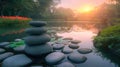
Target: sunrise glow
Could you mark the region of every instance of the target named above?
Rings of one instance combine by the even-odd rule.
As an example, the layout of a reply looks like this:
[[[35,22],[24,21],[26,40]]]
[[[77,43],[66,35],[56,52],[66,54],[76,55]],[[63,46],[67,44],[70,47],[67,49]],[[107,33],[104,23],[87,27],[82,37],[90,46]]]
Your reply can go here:
[[[92,11],[93,9],[94,11],[94,7],[90,6],[85,6],[76,10],[81,13],[88,13]]]

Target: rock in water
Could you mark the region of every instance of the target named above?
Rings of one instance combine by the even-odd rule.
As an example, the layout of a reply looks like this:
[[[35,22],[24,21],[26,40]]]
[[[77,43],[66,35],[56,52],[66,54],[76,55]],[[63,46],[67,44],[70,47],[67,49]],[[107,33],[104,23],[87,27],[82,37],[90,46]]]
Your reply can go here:
[[[36,27],[32,28],[29,28],[25,30],[26,33],[32,35],[40,35],[44,33],[46,33],[47,30],[45,29],[47,28],[41,27],[34,28]]]
[[[62,51],[63,53],[68,54],[73,52],[73,49],[72,49],[67,46],[65,46]]]
[[[88,59],[84,56],[80,56],[82,55],[75,53],[73,53],[69,55],[68,58],[71,62],[76,63],[82,63],[86,61]]]
[[[50,37],[47,35],[41,35],[39,36],[29,36],[25,38],[25,43],[30,46],[40,45],[44,44],[49,41],[50,41]]]
[[[27,57],[27,56],[23,54],[18,54],[20,55],[15,55],[10,57],[6,59],[2,62],[2,67],[26,67],[26,65],[28,65],[33,61]]]
[[[74,65],[69,62],[64,62],[58,65],[56,66],[59,67],[76,67]]]
[[[45,59],[47,63],[47,64],[54,65],[62,61],[65,57],[65,55],[63,53],[59,52],[56,52],[52,53],[46,56]]]
[[[25,47],[25,51],[26,53],[34,56],[38,56],[46,54],[52,52],[53,50],[51,46],[47,44],[43,45],[37,46],[27,46]]]
[[[79,45],[77,44],[70,44],[69,47],[73,49],[78,49],[79,47]]]
[[[7,53],[0,54],[0,62],[9,57],[15,55],[11,52],[5,52]]]
[[[7,50],[0,48],[0,54],[5,52]]]
[[[54,44],[53,47],[54,50],[59,50],[63,48],[64,46],[64,44]]]
[[[2,48],[10,44],[10,42],[2,42],[1,44],[0,42],[0,47],[2,47]]]
[[[42,21],[31,21],[29,24],[34,27],[41,27],[46,25],[46,22]]]
[[[24,52],[25,46],[26,45],[21,45],[21,46],[14,48],[13,47],[14,51],[19,52]]]
[[[76,44],[80,43],[82,41],[76,40],[72,40],[71,43]]]
[[[82,54],[87,54],[92,52],[92,50],[88,48],[82,48],[78,49],[78,52]]]

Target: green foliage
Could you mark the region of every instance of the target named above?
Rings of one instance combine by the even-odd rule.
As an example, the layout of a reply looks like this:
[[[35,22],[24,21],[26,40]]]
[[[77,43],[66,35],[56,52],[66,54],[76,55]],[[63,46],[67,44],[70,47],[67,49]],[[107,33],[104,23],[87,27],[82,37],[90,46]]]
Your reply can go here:
[[[12,42],[10,43],[10,47],[13,48],[18,47],[22,45],[25,45],[24,41],[22,40],[18,42]]]
[[[118,46],[120,47],[120,25],[115,25],[117,26],[112,26],[102,30],[99,34],[99,35],[95,37],[94,42],[95,46],[101,48],[101,47],[103,48],[107,48],[114,49],[112,48],[117,49],[119,49],[115,47]]]

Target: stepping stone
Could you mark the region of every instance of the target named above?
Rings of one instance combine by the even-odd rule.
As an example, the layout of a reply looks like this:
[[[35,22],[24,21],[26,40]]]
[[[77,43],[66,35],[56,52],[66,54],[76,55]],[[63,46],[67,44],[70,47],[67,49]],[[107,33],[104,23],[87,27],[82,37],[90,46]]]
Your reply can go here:
[[[25,67],[31,63],[33,61],[25,55],[23,54],[18,54],[20,55],[15,55],[10,57],[6,59],[2,62],[2,67]]]
[[[15,43],[16,42],[22,41],[22,39],[15,39]]]
[[[82,63],[86,61],[88,59],[84,56],[80,56],[82,55],[75,53],[73,53],[68,56],[68,60],[69,60],[74,63]]]
[[[45,57],[45,59],[47,63],[47,64],[52,65],[54,65],[60,63],[65,57],[65,55],[63,53],[59,52],[53,52],[55,53],[51,53]]]
[[[0,47],[2,47],[2,48],[10,44],[10,42],[2,42],[1,44],[0,42]]]
[[[76,44],[80,43],[82,41],[76,40],[72,40],[71,43]]]
[[[63,48],[64,46],[64,44],[54,44],[53,47],[54,50],[59,50]]]
[[[25,46],[26,45],[23,45],[19,46],[15,48],[14,49],[13,47],[14,51],[19,52],[24,52]]]
[[[41,27],[46,25],[46,22],[42,21],[31,21],[29,24],[34,27]]]
[[[35,36],[29,36],[25,38],[25,41],[26,45],[33,46],[45,44],[46,42],[50,41],[50,36],[48,35],[43,34],[45,35]]]
[[[62,40],[73,40],[73,38],[65,38]]]
[[[11,52],[5,52],[7,53],[0,54],[0,62],[9,57],[15,55]]]
[[[46,31],[46,28],[42,27],[35,27],[37,28],[33,27],[35,28],[29,28],[25,30],[26,33],[30,35],[40,35],[44,33],[46,33],[47,29]]]
[[[27,46],[26,44],[25,51],[26,53],[34,56],[39,56],[52,52],[53,50],[51,46],[47,44],[43,44],[45,45],[35,46]]]
[[[6,50],[1,48],[0,49],[0,54],[4,53]]]
[[[29,66],[32,67],[44,67],[42,66]]]
[[[79,47],[79,45],[77,44],[70,44],[69,47],[73,49],[78,49]]]
[[[67,46],[65,46],[62,51],[63,53],[68,54],[73,52],[73,49],[72,49]]]
[[[78,52],[82,54],[87,54],[92,52],[92,49],[86,48],[80,48],[79,47]]]
[[[59,67],[76,67],[74,65],[69,62],[64,62],[58,65],[56,66]]]

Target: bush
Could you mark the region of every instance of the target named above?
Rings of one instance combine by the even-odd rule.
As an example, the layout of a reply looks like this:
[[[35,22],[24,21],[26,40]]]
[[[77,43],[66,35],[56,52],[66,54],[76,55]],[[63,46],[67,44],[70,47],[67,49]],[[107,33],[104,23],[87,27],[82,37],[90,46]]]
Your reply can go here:
[[[120,46],[119,43],[120,45],[120,25],[115,25],[117,26],[112,26],[102,30],[99,34],[99,35],[95,37],[94,41],[94,45],[98,47],[107,48],[113,48],[113,45],[115,47],[116,46]],[[119,47],[119,49],[120,49],[120,48]]]
[[[14,16],[1,16],[0,19],[0,27],[4,26],[2,27],[11,26],[16,26],[20,25],[20,26],[25,24],[29,22],[30,20],[31,22],[31,19],[26,17]]]

